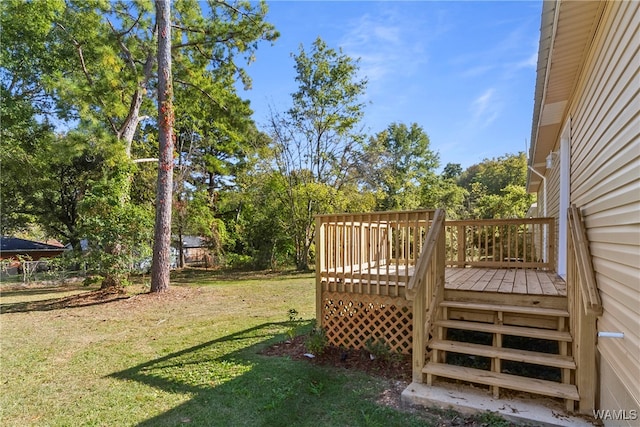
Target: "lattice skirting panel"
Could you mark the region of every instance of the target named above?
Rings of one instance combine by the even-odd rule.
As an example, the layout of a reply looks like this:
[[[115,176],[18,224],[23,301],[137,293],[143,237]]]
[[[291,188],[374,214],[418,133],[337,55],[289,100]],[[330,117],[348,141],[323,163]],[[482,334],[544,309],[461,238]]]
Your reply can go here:
[[[331,292],[323,291],[322,296],[322,324],[330,344],[352,349],[363,349],[368,340],[380,342],[382,340],[395,352],[410,354],[412,347],[412,303],[404,298],[359,294]]]

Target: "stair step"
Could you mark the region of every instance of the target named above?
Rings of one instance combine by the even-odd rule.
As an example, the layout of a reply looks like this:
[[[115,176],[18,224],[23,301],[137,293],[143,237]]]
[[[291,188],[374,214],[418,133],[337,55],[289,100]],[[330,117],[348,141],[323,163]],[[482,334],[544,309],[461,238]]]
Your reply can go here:
[[[557,383],[550,381],[530,378],[507,374],[488,371],[472,368],[429,362],[423,369],[423,373],[454,379],[504,388],[526,392],[572,400],[579,400],[579,395],[577,389],[574,385]]]
[[[501,325],[486,323],[451,320],[439,320],[434,323],[435,326],[458,329],[465,330],[471,330],[480,332],[497,333],[505,335],[518,336],[530,338],[544,339],[558,341],[571,342],[572,338],[570,333],[561,331],[514,326]]]
[[[441,307],[445,307],[462,309],[488,311],[503,312],[522,314],[526,314],[546,316],[569,317],[569,314],[567,310],[548,308],[525,306],[521,306],[505,305],[480,303],[457,301],[442,301],[440,304]]]
[[[569,369],[575,369],[576,365],[572,357],[546,353],[507,348],[500,348],[484,345],[446,340],[434,340],[429,344],[429,348],[446,351],[479,356],[526,363]]]

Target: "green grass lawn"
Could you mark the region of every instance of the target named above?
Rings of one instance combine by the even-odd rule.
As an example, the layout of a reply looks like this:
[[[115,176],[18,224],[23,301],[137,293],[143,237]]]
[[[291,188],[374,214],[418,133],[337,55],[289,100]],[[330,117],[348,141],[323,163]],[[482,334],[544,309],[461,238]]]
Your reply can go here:
[[[170,293],[161,296],[143,294],[108,302],[99,302],[69,308],[37,303],[91,290],[81,287],[5,289],[0,298],[3,313],[0,317],[0,368],[2,375],[0,394],[0,424],[4,426],[176,426],[391,426],[431,425],[433,414],[402,412],[376,402],[389,381],[357,372],[318,366],[302,361],[260,355],[259,350],[286,337],[289,308],[296,310],[308,325],[315,315],[315,291],[313,275],[224,274],[200,271],[187,271],[174,276]],[[144,287],[131,286],[131,293],[141,292]]]

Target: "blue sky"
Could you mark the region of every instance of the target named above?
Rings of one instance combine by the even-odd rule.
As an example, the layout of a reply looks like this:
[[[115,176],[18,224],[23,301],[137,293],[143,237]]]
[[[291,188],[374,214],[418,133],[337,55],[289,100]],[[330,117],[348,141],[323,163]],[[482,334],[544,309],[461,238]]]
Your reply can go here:
[[[250,100],[258,127],[263,128],[270,107],[283,112],[291,106],[291,95],[296,89],[294,63],[291,53],[297,52],[301,43],[308,52],[314,39],[320,35],[333,49],[342,48],[344,53],[354,58],[360,58],[360,73],[368,79],[364,124],[369,136],[381,131],[393,122],[418,123],[430,137],[432,149],[439,153],[442,167],[449,162],[462,164],[465,168],[484,159],[526,150],[530,135],[542,1],[441,1],[273,1],[269,3],[268,19],[282,34],[272,47],[267,43],[261,44],[256,54],[256,61],[246,68],[253,81],[252,90],[240,94]]]

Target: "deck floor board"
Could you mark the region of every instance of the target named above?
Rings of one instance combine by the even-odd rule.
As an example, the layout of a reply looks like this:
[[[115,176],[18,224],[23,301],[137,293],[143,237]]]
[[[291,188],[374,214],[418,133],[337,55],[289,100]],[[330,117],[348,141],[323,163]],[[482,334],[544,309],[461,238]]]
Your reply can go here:
[[[474,268],[445,268],[445,288],[453,290],[533,295],[566,296],[566,283],[555,272],[540,270],[521,268],[501,269],[472,267]],[[373,292],[378,294],[380,286],[395,287],[404,287],[414,273],[414,266],[392,265],[383,265],[378,267],[356,270],[351,275],[349,270],[329,270],[327,278],[329,282],[336,281],[343,283],[352,291],[365,289],[371,292],[372,288],[378,290]],[[395,289],[392,294],[397,294],[399,290]]]
[[[479,268],[447,268],[445,272],[445,288],[453,290],[468,290],[484,292],[492,292],[537,295],[566,296],[566,286],[564,282],[555,272],[529,269],[501,269]]]

